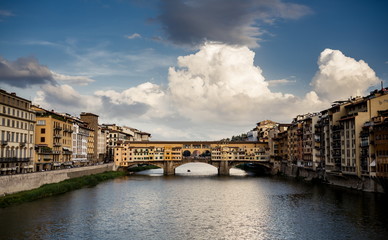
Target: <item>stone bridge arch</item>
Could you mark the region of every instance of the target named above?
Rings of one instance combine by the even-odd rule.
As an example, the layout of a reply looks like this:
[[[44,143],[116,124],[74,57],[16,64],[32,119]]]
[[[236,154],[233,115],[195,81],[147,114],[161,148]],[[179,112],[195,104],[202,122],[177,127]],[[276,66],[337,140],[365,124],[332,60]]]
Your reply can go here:
[[[159,167],[163,169],[164,167],[164,162],[161,162],[157,161],[159,162],[154,161],[156,162],[150,161],[139,161],[135,162],[132,163],[130,162],[127,164],[129,165],[125,167],[128,168],[129,168],[135,165],[143,164],[152,165]]]

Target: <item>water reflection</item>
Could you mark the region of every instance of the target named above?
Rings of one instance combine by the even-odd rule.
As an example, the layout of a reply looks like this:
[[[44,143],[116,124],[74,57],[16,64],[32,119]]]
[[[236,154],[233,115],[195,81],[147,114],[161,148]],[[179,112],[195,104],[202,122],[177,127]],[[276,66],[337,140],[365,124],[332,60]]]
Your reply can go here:
[[[164,176],[161,169],[152,170],[102,183],[93,188],[87,188],[58,196],[0,210],[0,239],[384,239],[388,233],[386,196],[352,191],[274,178],[265,178],[251,177],[239,169],[235,169],[230,177],[218,177],[216,169],[208,165],[184,165],[177,169],[177,176]]]

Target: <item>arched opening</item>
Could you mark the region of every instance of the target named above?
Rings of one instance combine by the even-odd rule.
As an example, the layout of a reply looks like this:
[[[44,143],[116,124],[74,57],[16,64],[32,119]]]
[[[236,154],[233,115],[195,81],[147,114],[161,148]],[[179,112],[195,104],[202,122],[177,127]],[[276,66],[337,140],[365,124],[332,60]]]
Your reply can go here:
[[[271,170],[271,168],[267,166],[262,164],[250,163],[245,163],[241,164],[236,164],[231,167],[237,168],[243,170],[249,174],[260,176],[266,175],[270,174]]]
[[[129,172],[140,174],[151,175],[156,174],[158,175],[163,174],[163,165],[155,163],[134,163],[130,165],[125,169]]]
[[[179,166],[175,168],[175,173],[176,175],[199,176],[209,176],[218,175],[218,171],[217,167],[207,163],[195,162],[191,163],[187,163]]]
[[[183,153],[183,157],[190,157],[191,156],[191,152],[189,150],[185,150]]]
[[[211,152],[208,150],[207,150],[198,156],[202,157],[211,157]]]

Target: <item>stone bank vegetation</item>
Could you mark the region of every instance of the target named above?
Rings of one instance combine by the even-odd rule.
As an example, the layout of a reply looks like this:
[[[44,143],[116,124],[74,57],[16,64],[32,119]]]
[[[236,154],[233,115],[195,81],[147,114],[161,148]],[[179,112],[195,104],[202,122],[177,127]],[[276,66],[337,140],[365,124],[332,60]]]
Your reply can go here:
[[[20,192],[0,197],[0,208],[3,208],[25,202],[28,202],[43,198],[57,195],[65,193],[74,190],[80,189],[84,187],[92,187],[103,181],[127,175],[125,172],[103,172],[105,173],[96,174],[65,180],[58,183],[46,184],[36,189],[25,191]]]

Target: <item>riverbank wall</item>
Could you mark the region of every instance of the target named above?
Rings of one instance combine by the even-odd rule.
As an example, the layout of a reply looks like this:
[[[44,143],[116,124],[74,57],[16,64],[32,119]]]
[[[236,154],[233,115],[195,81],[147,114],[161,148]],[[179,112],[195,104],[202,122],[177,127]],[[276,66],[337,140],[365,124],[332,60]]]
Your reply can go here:
[[[380,180],[376,178],[366,177],[358,177],[358,176],[342,174],[325,172],[326,171],[314,171],[303,167],[299,167],[294,165],[290,166],[286,165],[282,165],[279,173],[285,176],[293,178],[302,179],[306,181],[315,181],[330,185],[347,188],[368,192],[387,193],[382,184]]]
[[[10,194],[22,191],[31,190],[39,187],[45,184],[55,183],[63,181],[69,179],[83,176],[87,175],[96,174],[108,171],[116,171],[114,163],[112,163],[99,165],[67,169],[49,171],[41,172],[37,172],[25,174],[18,174],[14,175],[0,176],[0,197],[6,194]]]

